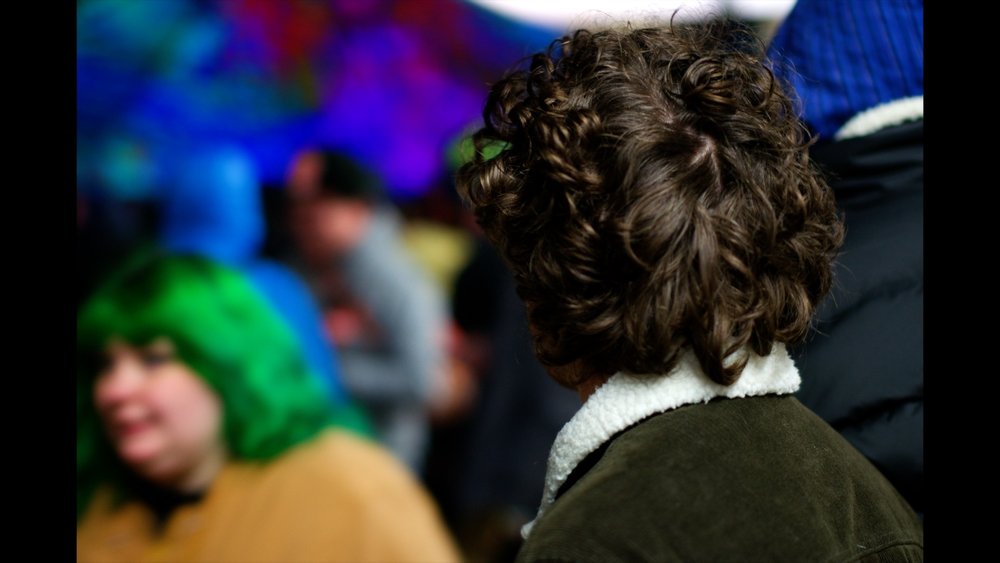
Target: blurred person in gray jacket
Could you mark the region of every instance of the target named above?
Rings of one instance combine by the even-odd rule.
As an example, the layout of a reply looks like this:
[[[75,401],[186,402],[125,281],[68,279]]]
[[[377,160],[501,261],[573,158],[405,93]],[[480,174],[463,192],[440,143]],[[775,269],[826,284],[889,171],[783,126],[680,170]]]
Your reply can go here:
[[[442,294],[409,255],[400,238],[401,216],[385,197],[378,179],[349,156],[331,151],[310,148],[300,151],[293,160],[286,182],[291,206],[290,232],[297,248],[300,265],[322,304],[327,333],[338,349],[345,388],[366,407],[382,441],[415,472],[421,474],[429,437],[429,409],[447,394],[444,375],[447,367],[446,344],[447,308]]]

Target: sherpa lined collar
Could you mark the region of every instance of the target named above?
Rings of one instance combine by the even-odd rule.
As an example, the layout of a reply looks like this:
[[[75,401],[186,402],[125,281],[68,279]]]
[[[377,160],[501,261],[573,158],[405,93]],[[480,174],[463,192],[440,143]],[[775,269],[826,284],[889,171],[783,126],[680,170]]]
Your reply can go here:
[[[776,343],[768,357],[762,357],[752,353],[740,378],[729,387],[716,384],[704,374],[693,352],[686,352],[669,375],[653,377],[636,377],[620,372],[610,378],[590,396],[580,409],[559,432],[550,451],[542,500],[535,519],[522,527],[521,534],[526,540],[535,522],[554,502],[559,489],[580,462],[615,434],[652,415],[690,404],[709,401],[717,397],[737,398],[770,394],[788,394],[797,391],[801,381],[797,370],[784,345]]]
[[[848,120],[834,136],[834,140],[842,140],[869,135],[883,129],[910,121],[920,120],[924,118],[923,103],[923,96],[916,96],[884,103],[859,113]]]

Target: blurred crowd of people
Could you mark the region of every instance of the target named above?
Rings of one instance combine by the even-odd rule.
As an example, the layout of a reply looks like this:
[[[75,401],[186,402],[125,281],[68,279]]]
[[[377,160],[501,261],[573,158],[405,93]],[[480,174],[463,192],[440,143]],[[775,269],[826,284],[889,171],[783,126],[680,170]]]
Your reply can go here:
[[[511,561],[523,544],[521,528],[533,520],[542,498],[550,449],[558,433],[580,409],[581,395],[569,385],[557,383],[536,356],[537,344],[513,275],[459,197],[452,175],[442,179],[421,200],[395,201],[376,172],[345,147],[303,146],[292,155],[280,186],[264,183],[250,153],[235,144],[214,143],[154,156],[137,141],[112,156],[133,174],[96,176],[77,189],[78,561],[197,560],[240,561]],[[882,473],[923,518],[922,218],[922,2],[800,2],[769,45],[777,76],[794,84],[814,143],[811,154],[828,178],[847,229],[831,295],[818,307],[814,334],[789,351],[803,376],[798,398],[840,433]],[[159,156],[158,187],[135,170]],[[817,51],[809,33],[822,27],[830,38]],[[144,188],[131,193],[117,185],[131,180]],[[472,159],[471,144],[452,169]]]
[[[385,449],[434,498],[433,509],[457,546],[483,560],[511,557],[520,541],[518,531],[534,511],[550,441],[578,406],[576,394],[547,379],[533,354],[526,324],[509,275],[494,250],[486,244],[449,183],[422,202],[401,206],[391,200],[379,178],[349,153],[324,147],[303,147],[290,161],[284,186],[264,185],[249,155],[235,145],[195,146],[187,153],[172,153],[166,187],[147,200],[126,201],[79,196],[78,307],[82,320],[100,299],[119,299],[124,287],[107,279],[170,267],[173,262],[197,258],[248,284],[288,330],[331,412],[350,415],[353,429]],[[443,245],[446,256],[429,256],[408,232],[415,215],[449,235],[452,245]],[[140,357],[149,345],[144,336],[119,335]],[[135,302],[137,308],[149,307],[158,300],[153,288],[144,288],[149,303]],[[173,327],[151,325],[144,329],[163,338]],[[80,344],[80,354],[104,354],[97,342],[92,349]],[[273,377],[274,393],[281,397],[282,379]],[[190,359],[175,350],[169,356],[190,365]],[[106,217],[128,222],[122,227],[106,222]],[[93,373],[81,372],[80,380],[92,381]],[[441,255],[442,246],[426,246]],[[435,269],[434,259],[449,266]],[[169,291],[195,290],[180,286]]]

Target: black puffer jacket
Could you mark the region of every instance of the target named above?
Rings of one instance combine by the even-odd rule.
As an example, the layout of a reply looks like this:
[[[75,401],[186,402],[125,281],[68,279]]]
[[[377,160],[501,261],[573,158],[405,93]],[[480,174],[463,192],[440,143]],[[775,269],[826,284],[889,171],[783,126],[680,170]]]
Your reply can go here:
[[[919,514],[923,513],[923,120],[886,128],[870,135],[813,147],[812,158],[825,169],[846,222],[846,239],[835,272],[835,287],[816,315],[816,331],[802,347],[792,352],[804,380],[797,398],[838,430],[880,469]]]

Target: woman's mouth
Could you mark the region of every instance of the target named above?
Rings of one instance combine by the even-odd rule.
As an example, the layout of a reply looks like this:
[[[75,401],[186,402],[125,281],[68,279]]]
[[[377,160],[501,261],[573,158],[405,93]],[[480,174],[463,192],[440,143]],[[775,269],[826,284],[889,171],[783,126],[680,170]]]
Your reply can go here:
[[[142,432],[149,428],[151,425],[150,421],[140,420],[138,421],[121,422],[114,424],[113,429],[114,435],[121,438],[133,436]]]

